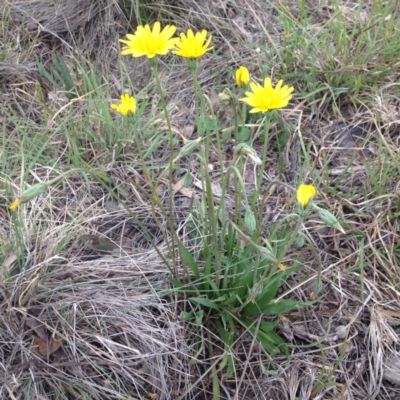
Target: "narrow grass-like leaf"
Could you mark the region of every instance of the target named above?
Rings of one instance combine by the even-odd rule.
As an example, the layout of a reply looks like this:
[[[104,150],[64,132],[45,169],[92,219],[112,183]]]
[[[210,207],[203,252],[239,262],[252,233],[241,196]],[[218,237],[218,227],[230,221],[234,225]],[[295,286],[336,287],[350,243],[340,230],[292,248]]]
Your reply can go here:
[[[203,305],[204,306],[215,310],[220,312],[221,310],[214,302],[206,298],[192,297],[191,297],[188,299],[192,302]]]
[[[200,275],[198,265],[194,258],[193,257],[183,244],[180,243],[179,245],[181,253],[181,255],[183,259],[189,266],[197,279],[200,279]]]

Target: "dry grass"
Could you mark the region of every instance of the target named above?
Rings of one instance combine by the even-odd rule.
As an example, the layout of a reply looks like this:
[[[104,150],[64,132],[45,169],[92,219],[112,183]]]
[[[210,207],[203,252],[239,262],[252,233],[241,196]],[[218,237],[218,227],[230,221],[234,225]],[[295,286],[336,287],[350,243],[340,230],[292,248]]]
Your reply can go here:
[[[266,184],[277,179],[295,187],[300,179],[313,179],[319,190],[318,204],[326,206],[340,218],[347,235],[325,228],[318,220],[309,220],[305,226],[309,240],[304,248],[293,250],[284,263],[300,263],[305,267],[285,284],[295,299],[309,300],[320,275],[323,297],[312,306],[283,317],[278,330],[291,345],[289,360],[280,354],[271,361],[257,342],[242,330],[238,330],[233,349],[237,367],[233,379],[224,379],[224,370],[219,371],[222,399],[360,399],[400,399],[400,389],[384,376],[389,361],[399,353],[399,185],[399,112],[397,83],[400,75],[396,60],[380,62],[378,55],[350,66],[343,54],[322,46],[321,31],[328,32],[332,21],[342,22],[348,31],[368,29],[357,25],[365,21],[379,21],[379,17],[368,19],[376,10],[370,3],[358,11],[357,3],[343,2],[338,10],[318,2],[306,2],[310,22],[300,38],[302,8],[298,5],[252,1],[176,1],[164,4],[145,2],[141,16],[130,2],[100,1],[33,2],[24,0],[4,3],[1,23],[0,94],[0,120],[2,128],[0,235],[0,398],[5,399],[145,399],[156,393],[159,399],[212,399],[212,367],[220,368],[224,350],[215,332],[195,328],[178,317],[183,305],[171,292],[166,276],[170,273],[160,254],[169,262],[171,256],[165,243],[166,220],[154,221],[150,200],[137,190],[137,185],[146,185],[145,177],[137,172],[138,158],[136,143],[126,143],[119,160],[102,135],[107,128],[100,107],[128,87],[146,95],[153,107],[146,115],[152,122],[142,134],[142,152],[152,145],[166,128],[159,120],[160,111],[146,60],[127,60],[120,74],[117,39],[132,29],[136,18],[171,20],[182,30],[188,27],[208,30],[214,35],[215,57],[204,58],[199,67],[199,82],[214,102],[218,118],[226,126],[232,122],[231,111],[216,101],[216,95],[231,84],[233,72],[239,65],[247,65],[257,80],[264,74],[285,75],[299,91],[291,110],[283,111],[284,125],[271,127],[272,148],[264,175]],[[12,215],[7,207],[24,182],[47,181],[73,164],[68,153],[69,139],[63,132],[74,127],[88,163],[104,168],[114,190],[137,218],[116,204],[112,195],[91,176],[74,174]],[[47,105],[56,113],[68,102],[60,88],[55,88],[39,73],[35,58],[50,69],[51,53],[62,54],[73,76],[85,78],[81,68],[92,65],[102,90],[90,90],[59,115],[62,123],[46,112],[35,81],[40,83]],[[192,87],[184,65],[160,62],[174,131],[189,139],[193,133],[194,107]],[[288,214],[293,205],[289,191],[278,185],[270,192],[263,216],[267,236],[269,223]],[[188,215],[192,200],[177,192],[173,220],[180,237],[189,243],[192,228]],[[100,252],[79,240],[79,236],[89,234],[108,241],[121,249],[116,253]],[[315,61],[312,65],[302,46],[287,59],[284,48],[295,45],[294,37],[307,42]],[[161,142],[148,159],[156,166],[168,161],[167,145]],[[357,92],[355,88],[339,92],[361,70],[369,84]],[[292,132],[282,154],[278,154],[276,142],[281,128]],[[246,189],[251,191],[260,172],[248,165],[245,178]],[[357,47],[360,36],[354,36],[353,56],[369,51]],[[212,178],[218,184],[221,175],[215,157]],[[200,346],[203,340],[214,342],[213,352]],[[164,206],[168,208],[167,188],[162,186]],[[226,141],[227,160],[231,156],[232,142]],[[371,43],[380,48],[374,40],[370,24]],[[148,229],[149,237],[143,231],[138,221]],[[196,173],[197,164],[186,166]],[[399,12],[393,3],[393,16]],[[334,30],[325,37],[334,37]]]

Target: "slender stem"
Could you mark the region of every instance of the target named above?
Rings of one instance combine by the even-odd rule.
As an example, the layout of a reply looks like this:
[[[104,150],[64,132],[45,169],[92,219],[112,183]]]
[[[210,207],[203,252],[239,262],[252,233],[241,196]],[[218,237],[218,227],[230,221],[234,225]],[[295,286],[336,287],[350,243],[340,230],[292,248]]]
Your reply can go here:
[[[197,78],[197,64],[194,62],[188,65],[193,77],[195,91],[200,99],[202,114],[204,119],[206,130],[205,146],[204,155],[204,177],[206,192],[206,199],[208,204],[209,225],[213,239],[214,249],[218,248],[217,222],[216,218],[216,214],[214,208],[214,199],[212,190],[211,179],[209,175],[208,166],[210,147],[210,143],[211,143],[209,122],[207,118],[206,106],[203,94]],[[218,254],[216,260],[216,270],[219,271],[220,264],[219,266]],[[218,281],[218,276],[216,276],[216,280]],[[198,130],[201,128],[198,126]]]
[[[261,187],[263,176],[264,168],[265,170],[267,152],[268,146],[269,137],[269,133],[270,119],[268,115],[266,117],[264,128],[264,133],[265,131],[264,138],[264,147],[263,151],[262,162],[259,177],[258,176],[257,189],[256,194],[255,201],[257,201],[260,194]]]
[[[238,134],[239,128],[239,118],[238,114],[240,113],[239,108],[240,107],[235,105],[234,108],[234,131],[235,145],[237,146],[239,143],[239,132]]]
[[[217,208],[215,214],[219,216],[222,227],[219,237],[219,252],[217,249],[217,265],[220,265],[220,255],[224,254],[225,238],[225,230],[226,226],[225,217],[225,197],[224,195],[226,191],[227,185],[224,184],[225,180],[223,178],[221,181],[222,188],[222,193],[219,206]],[[224,171],[224,167],[223,154],[221,140],[216,117],[214,112],[212,103],[210,99],[206,97],[206,99],[208,102],[210,112],[212,116],[212,121],[214,126],[214,130],[217,143],[218,154],[219,164],[220,171]]]
[[[153,70],[156,83],[157,89],[159,93],[167,125],[169,137],[170,150],[169,165],[169,206],[170,218],[168,218],[170,224],[171,234],[171,241],[172,253],[171,251],[172,264],[176,267],[175,250],[174,252],[175,244],[175,238],[176,232],[175,232],[172,220],[173,212],[173,204],[172,181],[174,151],[173,134],[170,120],[166,103],[165,99],[159,78],[157,66],[157,57],[150,59],[150,63]],[[178,275],[174,277],[178,280]],[[157,187],[154,192],[156,194]]]
[[[139,157],[143,171],[144,174],[153,192],[155,192],[155,186],[153,181],[149,170],[145,162],[145,158],[142,151],[140,141],[137,134],[133,134],[134,142],[136,146]]]
[[[246,116],[246,110],[247,108],[245,103],[242,104],[241,115],[241,119],[242,123],[241,130],[241,142],[244,143],[245,141],[245,134]]]

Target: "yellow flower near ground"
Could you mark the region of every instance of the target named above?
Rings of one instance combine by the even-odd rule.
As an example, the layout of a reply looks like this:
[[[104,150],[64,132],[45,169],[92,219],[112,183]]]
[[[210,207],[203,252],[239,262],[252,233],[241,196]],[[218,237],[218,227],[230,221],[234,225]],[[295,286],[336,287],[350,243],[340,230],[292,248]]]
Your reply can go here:
[[[21,203],[21,201],[18,197],[17,199],[15,199],[13,203],[9,206],[9,209],[12,211],[16,211],[16,210]]]
[[[265,112],[272,109],[276,109],[286,107],[292,98],[291,94],[295,89],[286,85],[282,87],[283,80],[280,80],[275,88],[273,88],[271,80],[268,76],[264,81],[264,87],[257,83],[251,82],[250,85],[251,92],[247,92],[245,93],[247,97],[239,99],[253,107],[250,111],[250,113]]]
[[[187,36],[183,33],[181,33],[176,45],[177,50],[173,51],[173,53],[179,56],[190,59],[196,59],[200,57],[213,48],[214,47],[208,47],[212,38],[211,34],[206,41],[206,37],[208,33],[205,29],[200,33],[199,31],[194,35],[193,31],[190,28],[187,32]]]
[[[144,26],[138,26],[134,35],[130,34],[126,35],[128,40],[119,39],[119,41],[125,44],[121,52],[122,55],[131,55],[135,57],[147,56],[149,59],[159,55],[166,55],[175,45],[178,39],[171,37],[175,34],[176,28],[175,26],[167,25],[162,31],[160,22],[156,21],[151,31],[149,24]]]
[[[137,104],[135,99],[127,94],[123,94],[125,95],[121,95],[121,104],[118,105],[114,104],[111,105],[111,108],[116,110],[118,112],[125,116],[134,115],[136,111]]]
[[[316,193],[316,188],[312,185],[301,184],[298,189],[296,199],[297,197],[297,202],[302,205],[304,209],[308,204],[311,199],[315,197]]]
[[[247,68],[243,66],[241,66],[237,69],[236,74],[236,81],[238,86],[241,87],[246,86],[250,80],[250,74]]]

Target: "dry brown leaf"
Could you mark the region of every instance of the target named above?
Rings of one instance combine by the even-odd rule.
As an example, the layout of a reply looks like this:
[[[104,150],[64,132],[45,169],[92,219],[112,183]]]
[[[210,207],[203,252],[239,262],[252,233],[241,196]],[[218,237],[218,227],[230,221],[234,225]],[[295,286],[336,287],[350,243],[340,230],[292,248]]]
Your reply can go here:
[[[17,260],[17,256],[13,253],[14,254],[11,254],[4,260],[2,264],[3,268],[3,271],[5,271],[9,269]]]
[[[45,340],[33,334],[29,334],[33,341],[32,344],[32,348],[34,352],[41,356],[46,358],[56,352],[62,345],[63,340],[58,336],[56,334],[54,337],[50,338],[50,341]]]
[[[395,317],[400,318],[400,312],[388,309],[385,309],[379,306],[377,308],[380,313],[388,317]]]
[[[220,184],[215,183],[211,183],[212,192],[214,196],[219,197],[223,196],[222,195],[222,188]],[[196,179],[193,183],[195,186],[202,190],[204,189],[200,180]]]
[[[181,134],[185,140],[186,140],[191,137],[193,133],[195,128],[194,125],[190,124],[186,124],[181,130]]]
[[[392,322],[397,322],[396,325],[400,324],[400,312],[389,309],[384,309],[383,307],[377,306],[377,310],[378,310],[380,314],[389,319],[388,323],[389,322],[394,323]]]
[[[174,195],[178,192],[185,196],[189,198],[192,198],[193,196],[193,190],[184,186],[184,177],[179,180],[173,185],[173,193]]]
[[[181,190],[182,187],[184,187],[184,177],[180,179],[174,184],[173,185],[172,190],[173,188],[173,193],[174,195]]]
[[[193,197],[193,191],[190,189],[186,187],[184,187],[179,190],[179,191],[182,195],[186,197],[191,198]]]
[[[36,332],[37,336],[42,339],[45,340],[47,339],[47,335],[43,327],[43,324],[41,323],[37,320],[33,318],[27,318],[25,322],[26,326]]]

